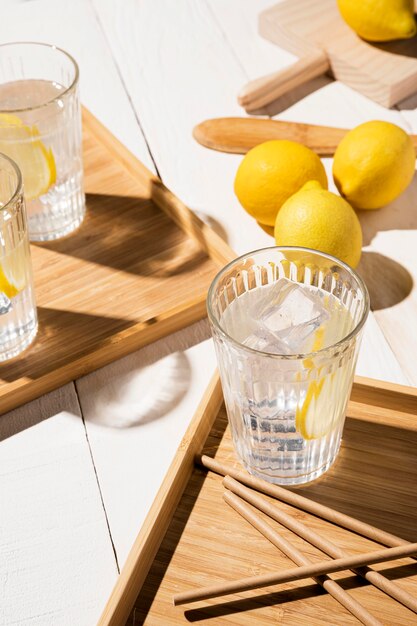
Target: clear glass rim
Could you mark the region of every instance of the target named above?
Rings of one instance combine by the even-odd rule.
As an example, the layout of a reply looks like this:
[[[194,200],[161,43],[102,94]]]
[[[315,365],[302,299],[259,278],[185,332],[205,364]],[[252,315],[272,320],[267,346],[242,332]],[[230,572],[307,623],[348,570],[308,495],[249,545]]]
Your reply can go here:
[[[55,101],[61,98],[74,89],[78,82],[79,78],[79,68],[77,63],[73,57],[67,52],[61,48],[53,44],[49,44],[41,42],[27,41],[17,41],[15,42],[8,42],[0,44],[0,54],[3,48],[21,45],[26,46],[32,46],[48,48],[64,55],[72,63],[74,70],[74,77],[70,85],[61,92],[49,100],[39,105],[20,108],[5,109],[0,106],[0,113],[10,113],[8,114],[37,110],[49,105]]]
[[[0,207],[0,214],[7,209],[17,200],[19,196],[23,195],[23,181],[21,171],[16,162],[6,155],[0,151],[0,170],[2,161],[7,161],[11,165],[14,170],[16,174],[17,179],[16,183],[16,187],[13,193],[8,201],[4,205]]]
[[[299,360],[312,358],[344,345],[353,339],[359,332],[365,324],[370,308],[370,302],[368,290],[363,280],[355,270],[345,263],[333,256],[320,251],[304,247],[292,246],[271,246],[262,248],[243,254],[230,262],[219,271],[213,280],[209,288],[207,298],[207,309],[209,321],[226,340],[240,349],[249,353],[280,360]],[[337,265],[346,270],[358,283],[364,296],[364,306],[361,317],[350,333],[343,337],[337,342],[313,352],[293,354],[288,355],[272,353],[251,348],[236,340],[223,329],[213,311],[211,304],[214,292],[217,287],[219,281],[224,274],[238,262],[249,258],[254,255],[272,250],[278,252],[293,251],[307,252],[333,261]]]

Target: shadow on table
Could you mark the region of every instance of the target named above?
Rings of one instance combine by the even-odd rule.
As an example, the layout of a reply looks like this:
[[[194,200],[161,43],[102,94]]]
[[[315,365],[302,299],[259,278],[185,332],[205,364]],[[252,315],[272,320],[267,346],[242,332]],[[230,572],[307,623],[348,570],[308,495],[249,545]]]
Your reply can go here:
[[[369,245],[378,233],[385,231],[412,230],[417,230],[417,173],[410,186],[394,201],[388,205],[377,210],[359,210],[358,215],[362,226],[364,245]]]
[[[325,75],[316,78],[296,88],[289,91],[269,104],[255,111],[250,112],[251,115],[266,115],[272,117],[284,111],[309,95],[333,82],[335,82],[329,77]]]
[[[357,270],[365,282],[369,291],[371,308],[374,311],[389,308],[401,302],[408,297],[412,290],[413,286],[413,278],[406,268],[397,262],[379,253],[368,251],[363,251],[361,260]]]
[[[150,199],[94,194],[87,194],[87,213],[84,221],[78,230],[69,236],[58,240],[37,245],[59,253],[118,270],[137,275],[165,278],[194,270],[207,260],[204,250],[188,236],[161,210]],[[215,224],[212,219],[211,228]]]

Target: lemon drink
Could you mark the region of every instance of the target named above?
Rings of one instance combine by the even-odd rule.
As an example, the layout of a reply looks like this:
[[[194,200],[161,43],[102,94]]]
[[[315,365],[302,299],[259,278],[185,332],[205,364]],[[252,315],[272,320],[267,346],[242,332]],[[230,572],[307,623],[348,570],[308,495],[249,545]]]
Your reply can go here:
[[[23,177],[29,227],[30,239],[34,241],[45,241],[58,238],[68,234],[78,227],[82,221],[85,213],[81,148],[81,126],[78,90],[78,70],[73,59],[58,49],[41,44],[23,44],[0,45],[0,151],[10,156],[20,167]]]
[[[270,248],[242,257],[225,268],[213,283],[208,296],[208,307],[228,415],[235,447],[239,458],[251,473],[278,484],[297,484],[311,481],[328,469],[336,457],[340,443],[362,327],[368,311],[368,297],[363,283],[348,266],[327,255],[301,248]]]
[[[34,297],[26,215],[22,187],[22,181],[21,174],[16,164],[4,155],[0,155],[0,361],[4,361],[19,355],[33,340],[37,331],[37,318]]]

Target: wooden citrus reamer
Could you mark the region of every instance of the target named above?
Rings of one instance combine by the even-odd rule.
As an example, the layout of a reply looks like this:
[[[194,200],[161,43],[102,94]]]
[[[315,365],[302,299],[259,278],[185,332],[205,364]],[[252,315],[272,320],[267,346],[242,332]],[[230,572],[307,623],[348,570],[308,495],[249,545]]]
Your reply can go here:
[[[241,90],[238,101],[248,111],[256,111],[288,92],[329,71],[337,79],[382,105],[389,107],[416,92],[417,60],[415,54],[415,39],[383,44],[372,44],[361,39],[341,18],[335,0],[287,0],[262,12],[259,17],[259,31],[262,36],[297,56],[298,60],[288,67],[277,72],[252,81]]]

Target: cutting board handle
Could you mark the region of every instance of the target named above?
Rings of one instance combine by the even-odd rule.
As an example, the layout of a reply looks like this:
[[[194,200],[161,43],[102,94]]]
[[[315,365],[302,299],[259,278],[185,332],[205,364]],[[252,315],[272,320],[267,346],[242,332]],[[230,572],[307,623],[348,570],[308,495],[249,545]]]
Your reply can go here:
[[[317,50],[301,58],[289,67],[272,74],[267,75],[251,81],[245,85],[239,94],[238,99],[239,104],[248,112],[256,111],[272,102],[279,97],[295,88],[304,84],[314,78],[323,74],[331,68],[326,53],[320,50]]]

